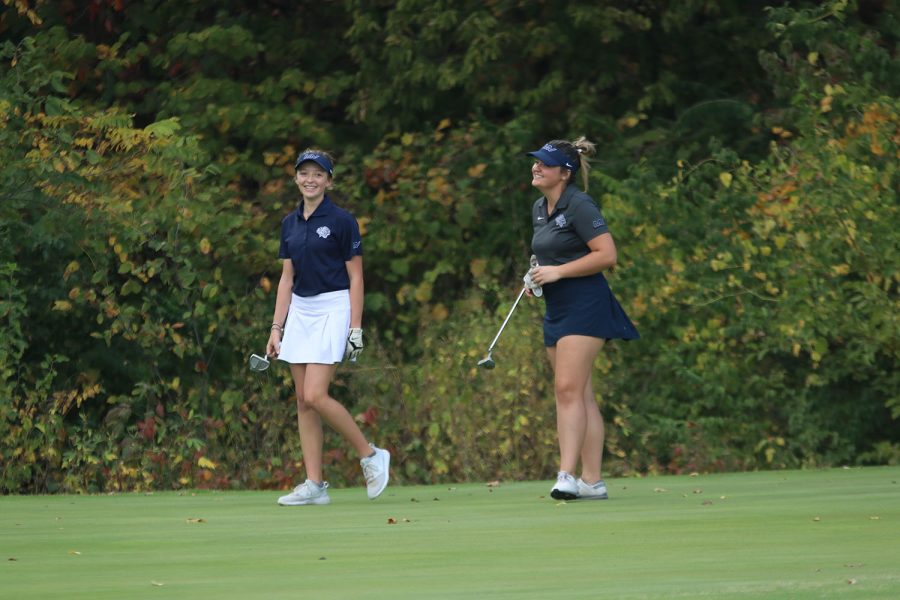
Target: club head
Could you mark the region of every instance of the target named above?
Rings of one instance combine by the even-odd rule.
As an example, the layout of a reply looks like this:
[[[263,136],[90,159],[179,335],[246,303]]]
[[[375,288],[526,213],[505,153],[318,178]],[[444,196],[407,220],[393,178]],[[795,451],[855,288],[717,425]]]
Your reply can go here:
[[[255,354],[251,354],[249,361],[249,367],[251,371],[259,372],[263,372],[267,370],[270,366],[270,362],[266,356],[262,356]]]
[[[477,364],[479,367],[490,370],[495,368],[496,364],[489,353],[484,359],[480,360]]]

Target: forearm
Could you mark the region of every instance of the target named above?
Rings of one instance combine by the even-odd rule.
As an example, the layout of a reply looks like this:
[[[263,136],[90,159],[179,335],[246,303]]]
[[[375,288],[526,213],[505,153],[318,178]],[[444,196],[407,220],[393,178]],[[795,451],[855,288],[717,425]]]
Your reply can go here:
[[[351,278],[349,293],[350,295],[351,315],[350,328],[361,328],[364,302],[364,284],[362,276]]]
[[[569,278],[582,277],[596,274],[615,266],[617,259],[616,248],[613,246],[599,249],[593,250],[586,255],[574,261],[561,265],[558,267],[561,278]]]
[[[283,274],[279,281],[277,290],[275,308],[272,323],[283,326],[286,320],[291,301],[293,283],[292,278],[287,278]]]

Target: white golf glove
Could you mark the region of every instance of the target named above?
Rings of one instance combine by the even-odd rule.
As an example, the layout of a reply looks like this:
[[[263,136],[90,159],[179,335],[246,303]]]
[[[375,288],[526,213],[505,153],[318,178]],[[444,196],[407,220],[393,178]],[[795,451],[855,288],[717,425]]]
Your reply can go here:
[[[349,331],[344,358],[349,358],[351,362],[356,362],[363,349],[363,332],[362,328],[351,328]]]
[[[537,260],[536,256],[532,255],[530,261],[531,268],[529,270],[523,278],[524,285],[529,288],[535,297],[542,297],[542,287],[532,281],[531,274],[532,269],[539,266]]]

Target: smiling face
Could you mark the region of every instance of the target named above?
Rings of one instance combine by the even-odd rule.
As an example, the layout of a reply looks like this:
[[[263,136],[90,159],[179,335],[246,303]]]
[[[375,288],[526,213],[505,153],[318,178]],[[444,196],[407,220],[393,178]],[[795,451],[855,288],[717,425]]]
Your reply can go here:
[[[532,167],[532,185],[546,194],[555,190],[560,192],[566,187],[570,171],[561,167],[552,167],[545,165],[541,160],[536,159]]]
[[[305,201],[312,202],[320,201],[331,186],[332,180],[331,176],[315,162],[311,161],[307,161],[300,164],[295,174],[295,181]]]

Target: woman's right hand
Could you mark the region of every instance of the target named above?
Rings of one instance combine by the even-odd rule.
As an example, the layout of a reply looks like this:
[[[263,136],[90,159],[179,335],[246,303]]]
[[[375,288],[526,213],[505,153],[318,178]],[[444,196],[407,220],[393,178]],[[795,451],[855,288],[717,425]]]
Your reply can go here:
[[[278,329],[273,328],[266,346],[266,353],[268,357],[276,358],[280,352],[281,344],[281,333]]]

